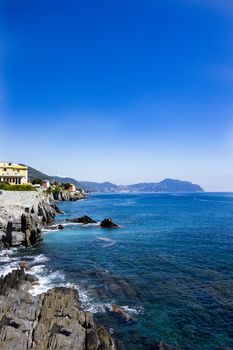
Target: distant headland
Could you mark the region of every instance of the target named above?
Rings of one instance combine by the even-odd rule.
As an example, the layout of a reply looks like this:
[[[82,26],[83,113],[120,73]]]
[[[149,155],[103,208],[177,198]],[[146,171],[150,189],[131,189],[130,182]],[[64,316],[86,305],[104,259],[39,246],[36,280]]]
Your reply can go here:
[[[105,182],[101,183],[85,181],[79,181],[75,179],[67,177],[52,176],[43,173],[29,166],[28,167],[28,176],[30,181],[32,181],[39,178],[40,179],[61,182],[67,182],[71,183],[80,188],[83,188],[85,191],[99,193],[113,193],[128,192],[132,193],[145,192],[149,193],[172,192],[204,192],[204,189],[200,185],[192,183],[188,181],[183,181],[175,179],[171,179],[167,178],[157,183],[153,182],[147,183],[140,183],[129,185],[119,185],[109,182]]]

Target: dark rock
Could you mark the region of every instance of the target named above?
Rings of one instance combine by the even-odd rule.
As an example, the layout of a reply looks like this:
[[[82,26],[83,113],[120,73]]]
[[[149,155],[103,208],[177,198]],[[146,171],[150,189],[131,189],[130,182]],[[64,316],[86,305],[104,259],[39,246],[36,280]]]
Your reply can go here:
[[[6,276],[1,276],[0,279],[0,295],[5,295],[8,290],[11,289],[19,289],[19,288],[23,283],[25,280],[25,275],[26,275],[23,269],[19,269],[15,270],[12,270],[12,272],[7,274]]]
[[[34,275],[28,274],[26,274],[25,277],[25,281],[30,282],[32,284],[39,284],[39,278]]]
[[[112,297],[119,298],[123,298],[127,297],[128,299],[141,301],[140,295],[140,291],[135,288],[137,287],[133,285],[128,281],[121,278],[120,279],[115,276],[104,270],[94,269],[85,272],[90,276],[90,278],[95,280],[97,287],[93,290],[100,299],[105,301],[110,300],[108,299]]]
[[[64,212],[54,203],[52,203],[51,206],[56,212],[58,214],[64,214]]]
[[[74,223],[90,224],[95,223],[97,222],[88,216],[86,215],[83,216],[78,218],[68,219],[66,221]]]
[[[113,222],[111,218],[106,218],[101,222],[100,227],[104,228],[108,228],[112,229],[119,228],[119,226]]]
[[[63,230],[64,228],[65,227],[61,224],[59,224],[58,227],[59,230]]]

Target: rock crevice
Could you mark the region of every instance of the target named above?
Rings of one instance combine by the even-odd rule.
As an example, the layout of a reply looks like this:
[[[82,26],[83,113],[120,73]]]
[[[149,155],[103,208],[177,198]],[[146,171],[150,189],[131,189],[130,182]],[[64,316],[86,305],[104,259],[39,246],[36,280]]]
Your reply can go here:
[[[78,291],[72,288],[58,287],[52,289],[38,296],[33,296],[27,291],[28,287],[28,283],[25,278],[27,275],[22,269],[13,271],[3,278],[0,279],[0,346],[1,350],[11,350],[15,348],[22,350],[43,350],[48,349],[53,350],[57,349],[70,350],[115,350],[114,342],[108,329],[95,324],[92,313],[83,311],[80,303]]]

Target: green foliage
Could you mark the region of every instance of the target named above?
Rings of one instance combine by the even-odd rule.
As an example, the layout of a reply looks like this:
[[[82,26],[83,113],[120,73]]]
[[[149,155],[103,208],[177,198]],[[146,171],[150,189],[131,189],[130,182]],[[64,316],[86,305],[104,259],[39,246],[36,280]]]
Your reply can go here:
[[[64,186],[64,187],[67,191],[72,185],[72,184],[68,182],[69,183],[65,183]]]
[[[52,189],[50,188],[49,188],[45,191],[46,193],[46,194],[50,195],[52,193]]]
[[[32,183],[33,185],[37,184],[42,185],[42,180],[40,178],[37,178],[33,179]]]
[[[59,194],[61,191],[62,190],[60,186],[55,186],[55,187],[52,192],[56,194]]]
[[[0,190],[13,191],[36,191],[36,190],[31,184],[15,185],[14,184],[10,185],[9,183],[1,182],[0,183]]]

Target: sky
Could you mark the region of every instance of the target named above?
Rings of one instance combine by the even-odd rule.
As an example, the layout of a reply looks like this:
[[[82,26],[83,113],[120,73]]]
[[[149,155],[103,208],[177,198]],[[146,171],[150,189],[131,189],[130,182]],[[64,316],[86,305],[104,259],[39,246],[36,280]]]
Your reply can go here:
[[[27,164],[48,174],[74,177],[79,180],[101,181],[111,181],[118,184],[125,184],[141,182],[156,182],[168,177],[192,181],[201,185],[208,191],[233,191],[233,3],[228,0],[73,0],[0,0],[0,160]]]

